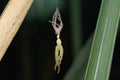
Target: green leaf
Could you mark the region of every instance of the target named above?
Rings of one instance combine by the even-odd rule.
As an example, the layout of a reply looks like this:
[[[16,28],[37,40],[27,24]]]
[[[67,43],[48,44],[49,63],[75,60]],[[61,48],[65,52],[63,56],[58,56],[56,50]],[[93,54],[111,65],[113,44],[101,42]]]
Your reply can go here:
[[[110,69],[112,60],[113,53],[115,41],[117,32],[119,19],[120,15],[120,0],[103,0],[102,3],[99,16],[96,29],[94,39],[93,41],[91,50],[88,64],[86,72],[85,79],[83,80],[108,80],[109,78]]]
[[[73,55],[73,59],[76,57],[80,50],[82,43],[82,23],[81,18],[82,20],[81,12],[82,14],[81,10],[82,12],[81,8],[82,10],[81,6],[82,7],[81,5],[82,1],[80,0],[70,0],[70,18],[71,32],[72,45]]]
[[[83,80],[84,78],[85,73],[86,69],[89,56],[90,50],[92,43],[93,36],[92,35],[83,47],[82,49],[75,59],[72,65],[66,74],[64,78],[64,80]]]
[[[62,12],[61,7],[62,9],[64,5],[63,1],[59,0],[34,0],[34,2],[31,8],[28,16],[30,19],[31,20],[32,18],[32,20],[36,18],[42,20],[42,21],[48,19],[49,16],[53,16],[50,14],[53,14],[57,6],[58,8],[59,6],[60,12]]]

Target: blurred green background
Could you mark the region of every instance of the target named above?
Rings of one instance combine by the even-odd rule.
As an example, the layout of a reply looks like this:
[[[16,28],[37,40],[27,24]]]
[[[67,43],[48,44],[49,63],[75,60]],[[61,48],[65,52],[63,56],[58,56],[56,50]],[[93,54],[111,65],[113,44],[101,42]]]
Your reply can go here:
[[[74,70],[76,69],[76,73],[72,73],[75,74],[76,75],[76,79],[77,80],[84,80],[77,77],[82,75],[84,72],[85,65],[86,66],[89,54],[89,52],[91,48],[92,36],[94,32],[97,20],[101,2],[101,0],[95,0],[89,1],[91,0],[35,0],[25,19],[18,32],[14,38],[0,64],[0,80],[64,80],[62,79],[67,80],[66,76]],[[61,35],[62,42],[64,49],[64,54],[63,61],[62,61],[60,74],[57,74],[54,70],[54,66],[55,62],[54,57],[54,51],[56,44],[56,36],[54,30],[52,26],[47,20],[51,20],[57,6],[59,7],[64,26],[62,30]],[[120,41],[120,34],[118,30],[117,40],[116,41],[113,60],[111,72],[110,76],[110,80],[120,80],[120,75],[119,77],[120,71],[120,62],[119,64],[120,58]],[[8,1],[9,0],[0,0],[0,12],[1,14],[3,10]],[[79,67],[84,69],[83,70],[83,71],[79,71]],[[78,65],[73,65],[76,64],[81,64],[80,66]],[[81,74],[77,74],[77,73],[81,73]],[[84,61],[85,58],[85,63]]]

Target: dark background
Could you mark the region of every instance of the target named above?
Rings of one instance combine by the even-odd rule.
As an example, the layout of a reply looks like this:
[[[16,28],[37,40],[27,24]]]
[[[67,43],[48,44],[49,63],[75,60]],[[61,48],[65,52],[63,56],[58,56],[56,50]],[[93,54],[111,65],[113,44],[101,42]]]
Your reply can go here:
[[[71,65],[73,60],[72,53],[72,51],[71,40],[72,42],[70,28],[71,28],[70,23],[70,15],[69,0],[64,0],[62,4],[64,5],[59,7],[61,8],[60,9],[62,18],[64,25],[64,27],[61,33],[61,38],[63,42],[62,43],[64,46],[65,51],[63,62],[61,66],[61,71],[59,75],[58,75],[53,71],[54,63],[54,50],[56,43],[55,44],[56,38],[56,34],[55,36],[54,30],[48,20],[51,20],[55,9],[55,6],[52,5],[52,1],[51,3],[47,2],[47,0],[44,0],[44,3],[38,3],[36,2],[41,2],[43,1],[36,0],[33,4],[23,23],[20,28],[9,47],[1,62],[0,63],[0,80],[62,80],[62,79],[67,71]],[[101,0],[82,0],[82,25],[83,31],[82,29],[83,35],[83,40],[82,45],[84,45],[87,40],[92,33],[94,32],[97,20],[101,2]],[[120,45],[120,34],[118,30],[118,33],[115,46],[111,72],[110,76],[110,80],[120,80],[120,75],[119,77],[120,71]],[[0,12],[1,14],[3,10],[8,1],[9,0],[0,0]],[[44,6],[46,8],[40,8]],[[54,8],[52,8],[48,6],[52,6]],[[42,10],[41,12],[38,10]]]

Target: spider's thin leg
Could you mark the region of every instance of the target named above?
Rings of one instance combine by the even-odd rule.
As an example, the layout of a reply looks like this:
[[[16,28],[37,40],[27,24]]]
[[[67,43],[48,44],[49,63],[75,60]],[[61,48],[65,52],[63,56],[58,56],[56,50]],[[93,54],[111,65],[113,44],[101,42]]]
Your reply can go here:
[[[59,74],[60,70],[60,64],[58,67],[57,73]]]

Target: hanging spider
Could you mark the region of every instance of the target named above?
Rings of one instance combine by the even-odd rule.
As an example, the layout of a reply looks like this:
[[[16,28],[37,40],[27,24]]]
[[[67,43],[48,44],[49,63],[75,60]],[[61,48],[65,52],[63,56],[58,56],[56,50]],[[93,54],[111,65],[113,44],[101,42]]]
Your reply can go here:
[[[56,72],[56,69],[58,74],[60,71],[60,65],[62,61],[63,57],[63,52],[64,52],[61,39],[60,38],[60,33],[63,27],[63,25],[60,14],[58,7],[57,7],[52,19],[53,20],[48,22],[52,23],[52,25],[54,29],[57,36],[56,44],[57,44],[55,48],[55,64],[54,69]]]

